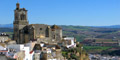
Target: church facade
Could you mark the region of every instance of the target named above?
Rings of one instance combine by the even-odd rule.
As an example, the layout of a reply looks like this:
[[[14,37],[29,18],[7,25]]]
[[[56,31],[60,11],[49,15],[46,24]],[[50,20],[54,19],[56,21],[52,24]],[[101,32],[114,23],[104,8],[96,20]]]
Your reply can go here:
[[[16,9],[14,11],[14,23],[13,21],[14,27],[14,32],[13,39],[16,40],[17,44],[22,44],[27,43],[31,41],[43,42],[48,43],[56,43],[61,41],[62,39],[62,30],[59,26],[55,25],[51,26],[44,24],[29,24],[27,17],[27,10],[24,8],[20,8],[20,4],[18,2],[16,5]]]

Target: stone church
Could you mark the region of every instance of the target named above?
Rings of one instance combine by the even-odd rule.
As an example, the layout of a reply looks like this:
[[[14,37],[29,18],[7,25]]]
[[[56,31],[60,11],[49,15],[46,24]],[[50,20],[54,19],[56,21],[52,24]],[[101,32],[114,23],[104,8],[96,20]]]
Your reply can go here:
[[[22,44],[27,43],[31,41],[35,41],[49,43],[55,43],[61,41],[62,37],[62,30],[59,26],[55,25],[51,26],[43,24],[29,24],[27,17],[27,10],[24,8],[20,8],[20,4],[18,2],[16,5],[16,9],[14,11],[14,23],[13,21],[14,27],[14,34],[13,39],[16,40],[17,44]]]

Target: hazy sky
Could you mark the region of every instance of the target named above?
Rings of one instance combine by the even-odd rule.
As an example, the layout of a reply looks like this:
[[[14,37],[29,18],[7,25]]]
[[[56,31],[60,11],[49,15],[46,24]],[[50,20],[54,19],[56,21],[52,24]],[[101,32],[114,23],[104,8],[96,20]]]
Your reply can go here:
[[[42,24],[48,24],[52,25],[50,24],[65,25],[75,25],[92,26],[98,26],[115,25],[120,25],[120,0],[20,0],[19,3],[20,3],[20,7],[23,8],[23,7],[27,9],[28,11],[28,19],[31,24],[39,23]],[[14,17],[14,10],[16,7],[17,0],[0,0],[0,24],[8,24],[13,23]]]

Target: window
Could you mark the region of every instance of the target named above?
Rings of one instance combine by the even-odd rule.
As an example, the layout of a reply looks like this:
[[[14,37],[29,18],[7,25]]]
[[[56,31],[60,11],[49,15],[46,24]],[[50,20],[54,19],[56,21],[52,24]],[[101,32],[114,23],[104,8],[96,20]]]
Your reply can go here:
[[[42,28],[39,29],[42,30]]]
[[[21,20],[25,20],[25,15],[23,14],[21,14]]]

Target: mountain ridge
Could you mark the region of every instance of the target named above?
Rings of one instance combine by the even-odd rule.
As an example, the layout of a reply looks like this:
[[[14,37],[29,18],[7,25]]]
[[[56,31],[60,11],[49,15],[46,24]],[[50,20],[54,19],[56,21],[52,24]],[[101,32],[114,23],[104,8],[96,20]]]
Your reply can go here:
[[[83,27],[88,27],[101,28],[120,28],[120,25],[111,25],[109,26],[80,26]],[[0,24],[0,28],[13,28],[13,24]],[[58,25],[61,26],[75,26],[75,25]],[[76,25],[76,27],[77,26],[79,25]]]
[[[13,24],[0,24],[0,28],[13,28]]]

